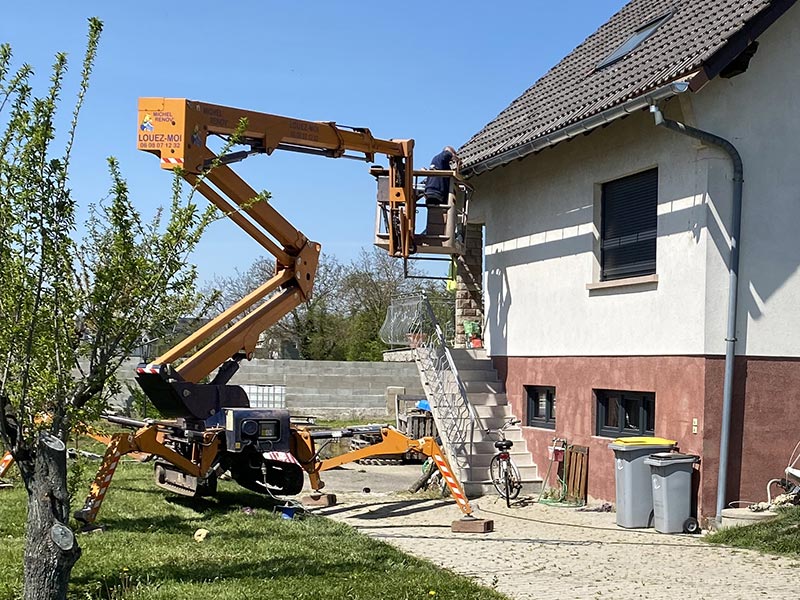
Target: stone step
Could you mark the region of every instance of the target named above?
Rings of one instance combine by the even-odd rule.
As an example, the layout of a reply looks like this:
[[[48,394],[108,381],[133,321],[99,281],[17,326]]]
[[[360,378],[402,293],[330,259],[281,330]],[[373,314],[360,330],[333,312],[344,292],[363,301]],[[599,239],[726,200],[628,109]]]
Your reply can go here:
[[[468,395],[468,399],[473,406],[503,406],[508,404],[507,394],[503,393],[490,393],[470,392]]]
[[[483,496],[497,496],[498,494],[491,482],[469,482],[462,482],[465,493],[469,499],[474,499]],[[515,502],[525,498],[538,497],[543,488],[543,481],[540,479],[535,479],[528,481],[524,481],[518,499],[511,502]]]
[[[519,451],[512,450],[511,455],[513,461],[520,469],[524,466],[536,466],[529,452],[525,448],[520,448]],[[469,460],[471,466],[475,468],[482,467],[488,467],[490,464],[492,459],[496,454],[492,452],[490,453],[476,453],[471,456]]]
[[[507,404],[503,405],[473,405],[474,408],[477,414],[481,419],[488,418],[506,418],[512,416],[511,410],[511,406]]]
[[[485,440],[487,441],[473,441],[472,446],[474,454],[493,454],[497,452],[497,450],[494,445],[494,441]],[[507,437],[508,440],[514,442],[514,446],[512,448],[512,454],[515,450],[530,455],[524,440],[521,439],[517,440],[511,440]]]
[[[476,483],[486,483],[491,484],[491,479],[489,467],[487,464],[486,466],[470,466],[462,469],[462,481]],[[542,482],[538,474],[538,468],[534,465],[518,465],[522,482]]]
[[[471,381],[478,381],[499,382],[496,371],[492,370],[483,370],[468,368],[463,369],[459,367],[458,374],[462,382]]]
[[[496,372],[492,361],[488,359],[482,360],[476,360],[465,358],[458,359],[454,358],[453,362],[459,371],[463,369],[474,370],[488,372]]]
[[[451,354],[455,360],[476,360],[474,361],[488,360],[486,349],[451,348],[450,350]]]
[[[469,466],[461,469],[461,480],[468,496],[472,497],[486,493],[496,493],[490,481],[489,466],[497,451],[493,443],[500,438],[497,433],[488,433],[484,429],[498,429],[506,424],[508,418],[512,413],[504,387],[484,350],[457,349],[452,351],[452,356],[457,367],[459,376],[468,395],[468,400],[475,410],[479,419],[481,427],[474,432],[472,444],[468,445],[471,452],[469,459]],[[526,495],[538,493],[543,485],[537,468],[522,436],[522,430],[516,426],[508,428],[504,431],[506,439],[515,443],[511,450],[512,459],[519,470],[524,483],[522,493]],[[469,438],[469,433],[456,433],[453,437],[461,440]],[[435,390],[437,386],[429,386]]]
[[[491,430],[491,433],[484,433],[483,439],[491,440],[495,440],[499,439],[499,434],[495,431],[506,425],[507,421],[507,417],[499,416],[487,416],[485,417],[480,417],[481,425],[483,430]],[[517,440],[522,438],[517,436],[521,436],[521,431],[518,426],[507,427],[504,431],[507,439]],[[516,434],[511,433],[515,431],[520,431]]]
[[[464,386],[468,394],[475,393],[492,393],[496,394],[505,392],[504,386],[502,382],[472,381],[465,381]]]
[[[516,443],[523,441],[522,430],[517,426],[507,428],[504,432],[505,438]],[[482,442],[484,441],[493,443],[499,439],[499,435],[494,432],[489,433],[485,431],[476,430],[474,440],[476,442]],[[484,429],[495,429],[500,427],[506,422],[505,419],[488,417],[484,419],[480,419]]]

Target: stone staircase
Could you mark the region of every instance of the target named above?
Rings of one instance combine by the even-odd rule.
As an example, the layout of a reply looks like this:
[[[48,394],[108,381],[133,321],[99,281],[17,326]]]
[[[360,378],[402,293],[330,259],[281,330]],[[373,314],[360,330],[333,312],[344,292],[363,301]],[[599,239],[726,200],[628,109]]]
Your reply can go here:
[[[462,349],[449,349],[470,404],[479,420],[472,434],[471,450],[465,460],[453,466],[460,469],[460,479],[468,496],[473,497],[489,493],[496,493],[492,485],[489,470],[490,462],[496,451],[494,444],[498,437],[485,431],[500,428],[512,414],[503,385],[484,350]],[[542,481],[519,427],[513,426],[505,430],[506,439],[513,441],[512,458],[519,469],[524,485],[522,494],[536,493],[541,489]],[[430,400],[434,386],[425,379],[431,376],[420,367],[421,380]],[[433,414],[440,432],[446,432],[449,428],[439,421],[444,417],[434,408]],[[461,439],[471,437],[465,428],[469,426],[466,422],[460,425]],[[443,440],[444,444],[448,444],[449,440]]]

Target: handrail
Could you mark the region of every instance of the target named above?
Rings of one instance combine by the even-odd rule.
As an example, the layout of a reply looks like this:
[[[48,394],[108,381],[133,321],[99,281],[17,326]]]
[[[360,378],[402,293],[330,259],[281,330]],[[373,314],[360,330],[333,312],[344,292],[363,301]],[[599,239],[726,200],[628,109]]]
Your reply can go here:
[[[442,446],[452,465],[462,470],[469,466],[469,460],[473,452],[476,430],[485,431],[475,409],[469,401],[466,388],[461,378],[433,306],[425,293],[394,300],[381,331],[381,336],[385,342],[397,345],[404,344],[412,347],[418,366],[426,381],[429,402],[442,442]]]
[[[435,329],[439,343],[444,352],[446,358],[450,369],[454,376],[455,381],[459,389],[460,398],[468,410],[470,414],[472,424],[480,423],[480,421],[474,407],[469,401],[466,389],[459,375],[458,370],[449,347],[430,303],[427,297],[423,295],[423,303],[433,324],[435,325]]]

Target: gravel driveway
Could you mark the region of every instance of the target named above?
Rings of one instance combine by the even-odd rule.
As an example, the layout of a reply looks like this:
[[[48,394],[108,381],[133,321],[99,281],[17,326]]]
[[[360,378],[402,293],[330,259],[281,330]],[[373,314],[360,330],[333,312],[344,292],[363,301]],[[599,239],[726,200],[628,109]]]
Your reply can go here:
[[[675,599],[746,599],[783,596],[792,593],[800,564],[795,560],[762,555],[755,552],[710,546],[697,536],[657,534],[654,530],[628,530],[615,526],[615,514],[546,506],[529,501],[508,509],[499,498],[488,496],[473,502],[477,516],[494,519],[495,532],[487,534],[452,534],[449,524],[461,516],[452,500],[424,500],[402,491],[419,475],[419,466],[367,467],[353,465],[326,474],[327,490],[337,494],[340,504],[317,512],[353,526],[368,535],[492,587],[514,599]]]

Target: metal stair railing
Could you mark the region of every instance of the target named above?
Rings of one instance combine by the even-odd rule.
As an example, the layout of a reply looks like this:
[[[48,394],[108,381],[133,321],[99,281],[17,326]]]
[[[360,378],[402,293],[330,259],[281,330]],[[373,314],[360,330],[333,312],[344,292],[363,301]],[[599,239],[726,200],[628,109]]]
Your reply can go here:
[[[425,295],[416,295],[393,300],[380,333],[382,340],[388,344],[408,346],[412,348],[420,372],[423,378],[432,414],[441,438],[441,444],[451,463],[462,474],[469,467],[474,445],[475,432],[483,430],[479,417],[469,400],[466,389],[459,375],[444,333],[440,325],[433,305]]]

